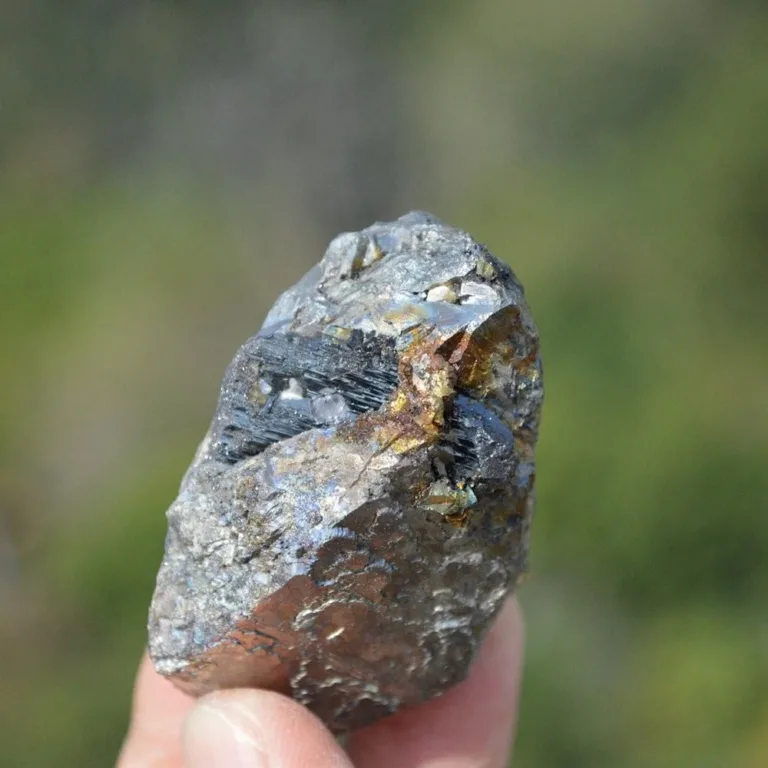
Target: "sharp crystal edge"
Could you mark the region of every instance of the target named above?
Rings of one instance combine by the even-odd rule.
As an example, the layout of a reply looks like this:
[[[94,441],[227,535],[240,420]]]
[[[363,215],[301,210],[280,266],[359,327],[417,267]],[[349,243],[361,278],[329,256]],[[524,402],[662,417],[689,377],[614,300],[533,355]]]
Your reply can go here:
[[[168,513],[168,534],[149,619],[149,649],[156,669],[193,696],[222,688],[252,686],[282,691],[306,705],[336,732],[359,727],[399,709],[437,695],[465,677],[485,632],[526,566],[529,528],[534,504],[534,455],[543,391],[538,334],[515,274],[473,238],[426,213],[414,213],[334,238],[319,264],[277,300],[260,331],[243,345],[226,371],[215,416]]]

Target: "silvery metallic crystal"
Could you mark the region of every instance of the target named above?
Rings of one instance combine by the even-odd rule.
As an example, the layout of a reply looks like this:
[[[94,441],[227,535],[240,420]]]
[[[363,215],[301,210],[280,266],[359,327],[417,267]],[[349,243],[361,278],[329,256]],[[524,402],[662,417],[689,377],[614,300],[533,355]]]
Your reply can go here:
[[[275,303],[258,334],[243,344],[226,372],[215,417],[168,513],[168,535],[149,618],[149,647],[156,669],[192,695],[226,687],[257,686],[284,692],[310,707],[335,732],[357,727],[446,690],[465,676],[485,632],[525,568],[534,495],[534,453],[543,393],[537,331],[514,273],[467,234],[424,213],[411,213],[399,219],[335,237],[320,263]]]

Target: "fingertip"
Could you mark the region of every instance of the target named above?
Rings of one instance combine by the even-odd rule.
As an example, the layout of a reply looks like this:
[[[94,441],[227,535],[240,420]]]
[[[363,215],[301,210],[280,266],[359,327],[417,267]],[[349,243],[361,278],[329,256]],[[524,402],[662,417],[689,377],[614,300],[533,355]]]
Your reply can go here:
[[[172,718],[175,723],[180,723],[183,718],[192,707],[194,703],[194,699],[180,690],[167,678],[159,674],[155,669],[149,655],[145,652],[141,660],[134,689],[133,700],[134,717],[156,721],[158,714],[162,715],[166,718]]]
[[[498,653],[508,656],[513,663],[518,665],[522,660],[525,642],[525,618],[519,602],[515,595],[511,595],[505,602],[485,641],[486,646],[490,643],[498,647],[495,651],[492,646],[490,653],[487,648],[480,653],[486,655]]]
[[[232,768],[266,768],[273,765],[282,768],[298,768],[310,765],[319,768],[353,768],[351,763],[332,735],[313,714],[297,703],[279,694],[267,691],[239,689],[219,692],[203,697],[196,705],[186,720],[182,732],[183,754],[186,768],[217,768],[225,766]]]
[[[140,663],[134,688],[131,721],[117,764],[118,768],[181,768],[179,737],[182,722],[193,706],[194,700],[179,690],[168,680],[156,672],[146,652]]]

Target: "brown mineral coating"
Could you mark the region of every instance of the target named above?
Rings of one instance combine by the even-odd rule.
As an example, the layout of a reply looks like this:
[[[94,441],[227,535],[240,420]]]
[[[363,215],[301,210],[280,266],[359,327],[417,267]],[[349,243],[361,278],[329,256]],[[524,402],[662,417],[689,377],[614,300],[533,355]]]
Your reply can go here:
[[[443,691],[465,676],[483,635],[525,566],[529,523],[533,509],[534,451],[543,391],[536,330],[514,273],[468,236],[425,214],[413,214],[334,239],[320,264],[275,304],[261,331],[241,348],[226,374],[216,416],[168,513],[169,531],[150,616],[150,652],[157,669],[193,695],[225,687],[256,686],[282,691],[307,705],[336,731],[357,727]]]

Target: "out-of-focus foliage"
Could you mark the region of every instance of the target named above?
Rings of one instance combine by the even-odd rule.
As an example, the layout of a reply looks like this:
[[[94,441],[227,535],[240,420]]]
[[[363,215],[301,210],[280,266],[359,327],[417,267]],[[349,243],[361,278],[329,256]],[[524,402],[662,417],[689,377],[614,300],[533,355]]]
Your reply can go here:
[[[528,619],[527,670],[515,767],[754,768],[768,764],[768,402],[768,9],[762,3],[681,0],[544,2],[102,3],[28,0],[0,6],[0,645],[3,666],[0,702],[0,764],[11,766],[104,766],[112,761],[125,728],[132,677],[144,640],[145,613],[164,538],[164,510],[213,409],[220,375],[238,344],[256,330],[271,300],[317,259],[331,235],[420,207],[468,229],[515,266],[541,328],[548,391],[540,445],[539,494],[531,577],[521,593]]]

